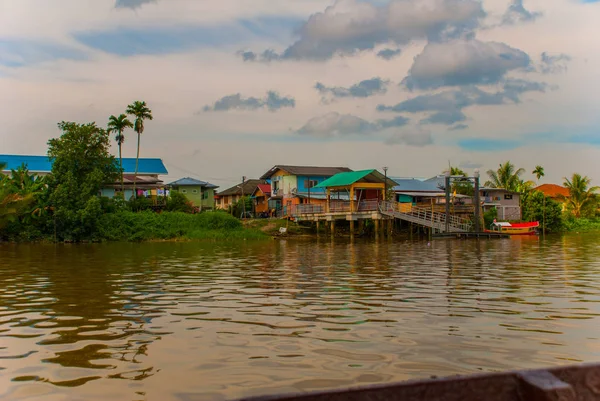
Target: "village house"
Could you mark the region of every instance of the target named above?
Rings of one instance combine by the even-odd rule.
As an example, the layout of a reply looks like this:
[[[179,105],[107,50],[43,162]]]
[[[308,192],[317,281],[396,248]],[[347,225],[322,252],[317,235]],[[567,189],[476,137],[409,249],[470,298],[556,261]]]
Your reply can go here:
[[[317,204],[325,204],[326,200],[326,192],[325,188],[317,187],[322,182],[338,173],[353,171],[346,167],[293,166],[285,165],[276,165],[263,175],[261,179],[269,183],[271,187],[271,195],[268,202],[268,206],[270,210],[274,211],[279,215],[289,215],[293,206],[306,203]]]
[[[267,182],[262,179],[249,179],[241,183],[219,192],[215,196],[215,204],[216,208],[225,210],[239,201],[242,197],[251,196],[260,184],[266,184]]]
[[[494,208],[497,210],[497,220],[516,221],[521,220],[520,193],[516,192],[510,191],[502,188],[480,188],[480,197],[482,204],[482,209],[484,213]]]
[[[158,177],[161,175],[167,175],[168,172],[162,160],[158,158],[139,158],[137,177],[135,173],[136,158],[123,158],[122,161],[123,166],[124,198],[129,199],[134,196],[133,189],[133,185],[135,180],[138,196],[155,197],[158,195],[164,195],[164,188],[163,181]],[[9,173],[11,169],[17,169],[24,164],[32,174],[42,176],[50,174],[52,169],[52,160],[46,156],[26,155],[0,155],[0,161],[7,163],[5,173]],[[105,184],[101,190],[99,195],[111,198],[122,194],[120,177],[113,183]]]
[[[179,192],[187,197],[191,201],[193,205],[201,210],[211,210],[215,208],[215,189],[219,187],[207,182],[188,177],[185,177],[170,183],[166,186],[169,190]]]
[[[270,210],[269,209],[268,202],[271,195],[271,184],[258,184],[256,188],[252,194],[254,209],[254,211],[257,216],[262,215],[268,215]]]

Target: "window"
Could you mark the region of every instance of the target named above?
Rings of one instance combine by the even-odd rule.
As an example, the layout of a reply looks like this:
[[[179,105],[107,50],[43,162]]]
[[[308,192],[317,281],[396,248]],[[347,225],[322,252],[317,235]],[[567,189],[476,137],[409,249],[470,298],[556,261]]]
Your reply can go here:
[[[198,194],[198,190],[196,189],[192,189],[192,193],[196,194],[197,192]]]
[[[513,195],[511,194],[504,194],[504,199],[507,200],[511,200],[513,199]]]
[[[208,192],[206,191],[202,193],[202,199],[208,199]]]
[[[187,190],[186,189],[181,189],[181,193],[185,193],[183,194],[187,193]]]
[[[311,188],[316,187],[314,186],[318,185],[318,181],[316,180],[311,180],[307,179],[305,180],[304,181],[304,187],[308,189]]]

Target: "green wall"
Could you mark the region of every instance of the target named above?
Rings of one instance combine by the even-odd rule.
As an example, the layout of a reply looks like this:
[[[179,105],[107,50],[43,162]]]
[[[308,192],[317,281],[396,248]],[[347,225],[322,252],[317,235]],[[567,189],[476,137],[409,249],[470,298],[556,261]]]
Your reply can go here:
[[[215,194],[214,189],[207,189],[200,186],[181,186],[179,187],[173,187],[172,190],[180,192],[184,194],[194,205],[203,209],[214,209],[215,206],[214,201],[214,196]]]

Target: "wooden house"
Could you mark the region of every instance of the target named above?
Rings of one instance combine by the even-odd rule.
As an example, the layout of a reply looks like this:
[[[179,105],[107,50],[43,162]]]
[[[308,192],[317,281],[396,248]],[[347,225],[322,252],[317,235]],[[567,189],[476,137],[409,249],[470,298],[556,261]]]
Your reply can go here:
[[[482,207],[484,213],[494,208],[497,210],[497,220],[516,221],[521,220],[520,193],[511,191],[502,188],[480,188],[480,196]]]
[[[217,209],[228,209],[231,205],[235,205],[242,197],[252,196],[259,184],[266,184],[266,181],[262,179],[248,179],[243,182],[215,194],[215,204]]]
[[[271,195],[271,184],[258,184],[256,188],[252,194],[254,209],[256,215],[260,215],[269,213],[269,209],[268,202]]]
[[[338,173],[353,171],[346,167],[291,166],[289,165],[276,165],[260,177],[271,185],[271,195],[268,202],[268,208],[279,215],[289,216],[294,205],[307,204],[319,204],[324,205],[326,201],[326,189],[319,187],[319,184]]]
[[[207,182],[188,177],[186,177],[170,183],[167,186],[170,190],[182,193],[191,201],[193,205],[197,207],[201,210],[211,210],[215,208],[215,189],[219,187]]]

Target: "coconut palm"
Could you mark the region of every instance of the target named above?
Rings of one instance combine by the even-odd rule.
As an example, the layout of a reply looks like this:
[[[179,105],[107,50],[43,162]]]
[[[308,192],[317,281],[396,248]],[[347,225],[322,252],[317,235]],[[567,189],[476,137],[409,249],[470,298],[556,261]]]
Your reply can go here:
[[[534,174],[539,182],[540,178],[544,177],[545,173],[544,174],[544,169],[542,166],[538,165],[536,165],[534,170],[532,172],[533,176]]]
[[[496,171],[490,169],[487,172],[489,179],[484,185],[490,188],[502,188],[509,191],[518,192],[526,183],[522,181],[520,177],[525,171],[523,168],[516,169],[514,165],[509,161],[499,165]]]
[[[144,120],[153,120],[152,112],[147,106],[146,101],[135,101],[127,107],[126,113],[135,117],[134,124],[134,129],[138,135],[137,148],[135,171],[134,183],[133,188],[134,196],[137,196],[136,189],[136,185],[138,169],[139,158],[140,148],[140,141],[141,135],[144,131]]]
[[[108,131],[111,132],[116,133],[115,139],[118,144],[119,154],[119,158],[121,174],[121,189],[123,195],[124,193],[123,165],[122,162],[122,145],[125,139],[124,132],[125,128],[133,128],[133,125],[129,119],[128,119],[126,114],[121,114],[117,117],[111,114],[107,127]],[[138,157],[139,155],[139,140],[138,142]]]
[[[569,190],[569,197],[565,199],[566,206],[573,214],[577,218],[581,217],[582,212],[594,205],[597,201],[597,196],[595,193],[600,187],[596,186],[590,188],[591,179],[586,176],[582,176],[578,173],[574,173],[570,180],[565,177],[565,181],[563,185]]]

